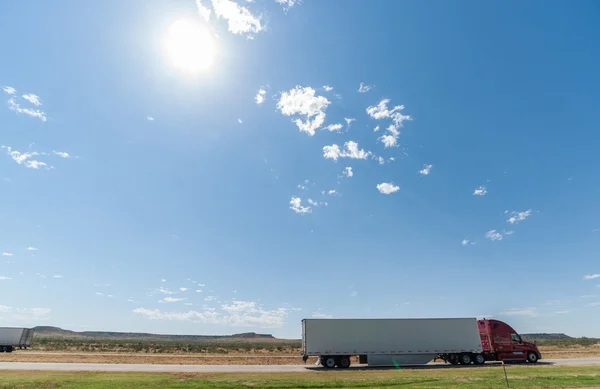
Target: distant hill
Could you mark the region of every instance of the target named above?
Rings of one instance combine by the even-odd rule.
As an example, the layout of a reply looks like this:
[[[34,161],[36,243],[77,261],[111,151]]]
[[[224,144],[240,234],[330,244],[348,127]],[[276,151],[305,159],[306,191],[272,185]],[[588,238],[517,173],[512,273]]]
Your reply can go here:
[[[554,340],[573,339],[575,339],[563,333],[532,333],[528,334],[521,334],[523,338],[530,340]]]
[[[39,326],[35,328],[34,337],[71,339],[92,340],[121,340],[154,341],[170,341],[179,342],[188,341],[186,342],[213,340],[227,340],[268,341],[277,340],[271,334],[259,334],[252,332],[221,336],[217,335],[167,335],[144,333],[110,332],[98,331],[87,331],[79,332],[48,326]]]

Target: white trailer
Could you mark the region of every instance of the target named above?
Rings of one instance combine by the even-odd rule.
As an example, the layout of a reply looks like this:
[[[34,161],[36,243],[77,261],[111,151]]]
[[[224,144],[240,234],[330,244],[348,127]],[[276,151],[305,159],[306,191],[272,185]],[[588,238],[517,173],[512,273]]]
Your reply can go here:
[[[307,360],[309,356],[318,356],[322,366],[332,368],[336,366],[346,368],[350,366],[350,357],[359,356],[360,363],[367,363],[371,366],[384,366],[426,364],[438,356],[466,353],[478,354],[483,352],[476,318],[448,318],[445,319],[302,319],[302,340],[303,360]]]
[[[24,349],[28,348],[31,344],[34,332],[34,329],[22,328],[0,327],[0,352],[12,352],[15,348]]]

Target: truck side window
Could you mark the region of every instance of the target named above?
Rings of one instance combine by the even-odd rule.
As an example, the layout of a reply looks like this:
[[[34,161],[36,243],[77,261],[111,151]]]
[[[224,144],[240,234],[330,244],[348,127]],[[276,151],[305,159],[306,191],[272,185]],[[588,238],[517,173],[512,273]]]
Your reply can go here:
[[[511,334],[511,337],[513,341],[521,343],[521,339],[519,335],[517,334]]]

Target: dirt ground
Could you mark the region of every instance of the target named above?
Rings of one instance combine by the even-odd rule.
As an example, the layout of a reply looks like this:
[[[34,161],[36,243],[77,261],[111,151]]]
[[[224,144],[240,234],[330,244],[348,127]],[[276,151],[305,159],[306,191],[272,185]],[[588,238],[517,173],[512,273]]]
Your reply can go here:
[[[180,364],[203,365],[290,365],[304,364],[300,355],[281,354],[253,355],[243,354],[227,355],[219,354],[215,355],[205,354],[152,354],[118,353],[44,352],[24,350],[19,350],[12,353],[0,353],[0,362],[49,362],[72,363],[99,363],[122,364]],[[593,346],[591,347],[554,348],[540,347],[544,359],[600,357],[600,347]],[[316,363],[316,358],[311,358],[305,363],[310,364]]]

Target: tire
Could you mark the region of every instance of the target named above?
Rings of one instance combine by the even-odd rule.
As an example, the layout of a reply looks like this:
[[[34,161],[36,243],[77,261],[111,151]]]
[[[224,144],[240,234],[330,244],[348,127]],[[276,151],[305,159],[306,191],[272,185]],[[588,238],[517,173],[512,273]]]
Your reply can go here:
[[[330,356],[327,356],[322,358],[322,365],[326,368],[334,368],[336,365],[336,360],[335,358]]]
[[[349,368],[351,364],[351,362],[350,357],[346,356],[342,356],[338,361],[337,366],[341,368]]]
[[[454,354],[450,354],[448,357],[448,362],[453,365],[458,365],[459,363],[459,359],[458,355]]]
[[[475,354],[473,359],[473,363],[477,365],[481,365],[485,363],[485,357],[481,354]]]
[[[471,364],[472,360],[472,358],[471,354],[465,353],[463,355],[462,353],[459,357],[460,364],[464,365],[468,365]]]
[[[536,363],[538,362],[538,358],[537,353],[529,351],[527,355],[527,362],[530,363]]]
[[[4,346],[0,346],[0,352],[7,352],[7,348]]]

